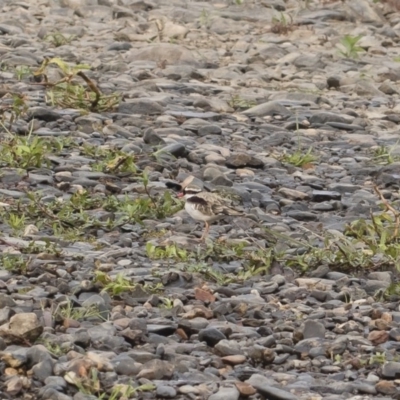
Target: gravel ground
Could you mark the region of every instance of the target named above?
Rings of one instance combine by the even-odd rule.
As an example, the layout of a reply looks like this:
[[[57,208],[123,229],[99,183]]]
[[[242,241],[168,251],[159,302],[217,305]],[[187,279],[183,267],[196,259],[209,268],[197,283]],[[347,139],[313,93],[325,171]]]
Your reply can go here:
[[[397,275],[400,257],[399,229],[400,123],[400,14],[389,4],[364,0],[325,1],[313,0],[231,0],[209,1],[179,0],[32,0],[22,1],[0,0],[0,249],[0,399],[101,400],[132,399],[206,399],[215,400],[262,399],[285,400],[400,399],[400,314]],[[235,200],[247,214],[213,223],[206,244],[198,242],[204,226],[190,219],[176,195],[179,186],[193,179],[204,188]]]

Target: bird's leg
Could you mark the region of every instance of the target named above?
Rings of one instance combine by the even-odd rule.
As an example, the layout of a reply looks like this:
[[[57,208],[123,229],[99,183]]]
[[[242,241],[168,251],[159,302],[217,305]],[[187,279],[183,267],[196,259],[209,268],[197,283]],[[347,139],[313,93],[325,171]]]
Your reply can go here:
[[[207,236],[209,232],[210,226],[208,222],[205,222],[205,229],[201,238],[200,237],[200,241],[204,241]]]
[[[198,228],[198,224],[196,223],[194,228],[190,231],[189,235],[192,235]]]

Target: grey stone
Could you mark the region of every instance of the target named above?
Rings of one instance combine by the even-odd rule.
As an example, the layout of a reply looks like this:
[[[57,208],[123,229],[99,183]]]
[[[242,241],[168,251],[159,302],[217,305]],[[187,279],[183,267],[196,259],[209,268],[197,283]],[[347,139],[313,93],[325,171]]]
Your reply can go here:
[[[262,160],[259,159],[248,154],[242,153],[238,153],[227,158],[226,161],[226,166],[230,168],[242,168],[246,167],[257,168],[263,168],[264,164]]]
[[[142,364],[135,361],[130,357],[126,355],[121,354],[113,359],[112,362],[113,363],[115,372],[120,375],[132,376],[136,376],[142,368]]]
[[[298,400],[297,396],[296,396],[289,392],[275,387],[271,385],[271,380],[259,374],[253,374],[246,382],[253,386],[259,393],[267,398],[277,400]]]
[[[384,271],[373,271],[375,272],[371,272],[368,276],[369,279],[374,280],[385,282],[391,284],[393,280],[392,275],[390,272]]]
[[[226,388],[222,387],[215,393],[211,395],[208,399],[211,400],[225,400],[227,399],[238,400],[240,396],[240,392],[235,388],[234,387],[230,388]]]
[[[44,382],[49,376],[53,374],[53,361],[50,357],[36,364],[32,367],[32,371],[34,378],[41,382]]]
[[[389,361],[390,362],[385,362],[382,367],[382,377],[388,379],[398,379],[400,375],[400,364],[399,362]]]
[[[170,386],[162,385],[158,385],[156,389],[156,393],[158,397],[163,398],[175,398],[177,394],[177,393],[176,389]]]
[[[143,139],[146,144],[155,145],[165,144],[165,141],[160,136],[155,133],[154,129],[150,128],[149,128],[145,130],[143,137]]]
[[[9,295],[2,293],[0,293],[0,308],[3,309],[7,307],[11,308],[16,306],[16,304],[14,300]]]
[[[199,128],[198,133],[199,136],[214,135],[219,135],[222,133],[222,129],[219,126],[215,125],[208,125]]]
[[[270,101],[250,108],[244,111],[243,114],[251,116],[265,116],[269,115],[272,116],[277,115],[286,116],[291,114],[289,110],[284,106],[282,105],[277,101]]]
[[[304,324],[304,328],[303,333],[304,339],[315,338],[325,338],[325,329],[324,325],[320,322],[312,320],[306,320]]]
[[[223,356],[234,355],[243,354],[243,350],[236,341],[223,339],[223,340],[219,341],[215,346],[215,350]]]
[[[124,102],[120,104],[118,108],[118,112],[124,114],[132,114],[149,115],[153,115],[162,114],[164,110],[163,106],[153,100],[144,98],[138,99],[133,99],[128,102]]]

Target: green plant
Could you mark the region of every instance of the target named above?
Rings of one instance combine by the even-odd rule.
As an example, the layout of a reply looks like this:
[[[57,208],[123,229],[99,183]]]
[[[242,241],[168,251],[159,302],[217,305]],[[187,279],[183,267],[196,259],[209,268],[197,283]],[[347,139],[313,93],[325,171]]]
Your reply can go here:
[[[400,156],[391,154],[393,153],[393,152],[396,148],[398,144],[398,141],[395,145],[388,147],[383,145],[373,151],[373,161],[378,164],[383,165],[388,165],[400,160]]]
[[[59,344],[55,343],[52,343],[52,342],[48,340],[44,340],[38,339],[35,344],[38,343],[43,344],[47,349],[50,353],[57,357],[59,357],[68,353],[69,349],[65,348],[62,348]]]
[[[72,66],[68,64],[59,58],[46,58],[38,70],[33,73],[36,79],[44,81],[47,88],[46,96],[49,103],[55,106],[67,108],[74,108],[86,111],[90,111],[103,112],[113,110],[119,103],[121,97],[117,94],[103,95],[94,82],[83,72],[91,67],[84,64],[80,64]],[[56,82],[49,82],[46,73],[47,68],[52,65],[56,66],[63,75],[62,79]],[[86,85],[85,87],[81,82],[82,80]]]
[[[13,123],[21,117],[25,115],[28,109],[28,104],[27,104],[25,95],[17,93],[10,93],[2,97],[2,103],[0,106],[0,110],[1,120],[0,125],[3,129],[7,131],[12,128]],[[8,121],[8,128],[5,127],[5,125]]]
[[[277,34],[287,34],[291,31],[294,30],[295,26],[293,22],[293,18],[290,14],[288,19],[283,12],[281,12],[279,18],[274,16],[272,19],[271,28],[271,32]]]
[[[33,168],[31,167],[39,168],[42,166],[42,162],[45,161],[45,156],[47,149],[45,141],[38,137],[20,137],[14,136],[11,140],[1,143],[3,150],[0,156],[0,160],[10,166],[15,166],[24,169]]]
[[[359,53],[366,51],[361,47],[358,44],[358,43],[362,37],[362,35],[355,36],[349,35],[345,35],[340,41],[340,43],[343,48],[344,49],[339,49],[340,54],[348,58],[352,58],[354,59],[359,57]]]
[[[369,361],[368,360],[369,365],[373,365],[375,364],[382,365],[387,361],[386,356],[387,355],[383,352],[376,352],[376,353],[370,356]]]
[[[166,309],[172,309],[174,306],[174,301],[175,300],[164,297],[160,297],[161,302],[162,300],[163,305],[162,307]]]
[[[136,394],[142,392],[146,392],[155,390],[156,386],[151,383],[147,383],[134,388],[131,384],[118,384],[114,386],[108,400],[117,400],[118,398],[125,399],[129,399]],[[106,396],[104,392],[98,399],[101,400]]]
[[[95,318],[99,319],[104,320],[97,306],[93,305],[89,307],[74,307],[74,306],[71,300],[67,300],[58,304],[53,314],[57,318],[63,320],[67,319],[68,320],[74,320],[79,321],[84,320],[90,318]]]
[[[336,354],[333,358],[333,353],[331,353],[332,361],[334,361],[334,362],[339,364],[342,363],[342,359],[343,359],[341,354]]]
[[[93,171],[99,171],[108,173],[115,172],[129,173],[136,174],[137,168],[134,162],[134,157],[130,155],[127,155],[121,152],[109,150],[104,158],[101,162],[95,163],[91,165]]]
[[[117,276],[113,279],[108,275],[100,271],[96,271],[95,276],[95,283],[100,284],[103,288],[102,290],[108,293],[113,296],[119,296],[124,293],[131,292],[137,287],[137,283],[132,283],[129,279],[125,278],[122,273],[117,274]]]
[[[281,158],[281,160],[289,164],[291,164],[297,167],[302,167],[312,163],[318,160],[318,158],[313,154],[313,150],[311,146],[307,151],[308,152],[305,152],[299,148],[293,153],[291,154],[284,154]]]
[[[376,186],[375,190],[379,196],[384,210],[379,213],[370,215],[370,219],[362,219],[356,220],[347,225],[344,235],[340,236],[328,234],[324,236],[322,245],[318,247],[310,245],[311,240],[304,244],[307,246],[302,255],[295,256],[292,260],[288,260],[288,265],[299,266],[304,270],[316,267],[322,264],[325,264],[339,270],[351,270],[377,268],[384,266],[388,268],[392,266],[400,270],[400,239],[398,234],[400,227],[400,214],[387,201]]]
[[[191,264],[184,266],[183,269],[188,272],[202,275],[205,279],[216,283],[219,285],[226,285],[230,283],[235,282],[235,278],[234,274],[229,274],[221,272],[217,270],[210,265],[204,262],[198,262],[200,263]]]
[[[100,395],[102,390],[100,381],[98,375],[98,371],[95,367],[91,367],[88,376],[79,376],[73,371],[68,372],[64,375],[64,379],[69,383],[77,387],[80,392],[86,395]]]
[[[52,33],[45,36],[44,39],[54,45],[54,47],[59,47],[63,45],[70,44],[76,37],[72,35],[68,37],[59,32],[54,32],[56,33]]]
[[[143,285],[139,283],[133,282],[129,279],[125,277],[122,273],[118,273],[116,277],[113,279],[107,274],[101,271],[95,271],[94,282],[102,287],[102,291],[108,292],[111,296],[120,296],[125,293],[130,293],[139,288],[146,292],[157,292],[163,288],[163,285],[159,283],[157,284],[152,284],[148,283]]]
[[[12,229],[14,233],[16,236],[20,235],[24,228],[26,223],[26,219],[25,214],[20,214],[20,215],[13,213],[9,213],[4,220]]]
[[[396,296],[396,297],[400,296],[400,284],[396,282],[392,282],[386,289],[376,293],[375,298],[379,301],[383,301],[392,296]]]
[[[30,67],[26,66],[19,66],[15,68],[15,74],[16,78],[20,81],[26,77],[32,74],[32,71]]]
[[[178,199],[172,197],[170,193],[166,191],[161,195],[156,197],[151,195],[148,193],[146,197],[139,197],[132,199],[127,196],[123,199],[109,198],[107,202],[104,206],[105,210],[118,211],[125,214],[123,218],[115,224],[117,225],[124,224],[130,221],[135,221],[140,223],[143,219],[150,218],[162,219],[173,214],[182,209],[183,205]]]
[[[46,155],[53,154],[57,154],[62,151],[64,145],[62,140],[58,139],[47,139],[38,137],[33,135],[33,124],[27,136],[21,136],[14,134],[2,124],[1,124],[8,135],[0,140],[0,164],[9,167],[14,167],[23,169],[36,168],[40,168],[44,162],[47,166],[49,162]]]
[[[25,274],[27,269],[28,264],[28,260],[23,255],[17,254],[13,254],[3,253],[0,257],[0,268],[14,273],[21,274]]]
[[[212,23],[212,18],[209,12],[203,8],[199,18],[200,26],[204,27],[204,28],[208,29],[211,27]]]
[[[189,252],[186,249],[180,248],[174,244],[168,245],[164,247],[165,248],[156,246],[149,241],[146,245],[146,250],[147,256],[151,259],[172,259],[184,261],[188,260],[189,256]]]
[[[248,100],[244,99],[238,94],[233,94],[235,95],[231,95],[231,97],[229,101],[228,100],[228,105],[232,108],[236,110],[240,109],[241,110],[247,109],[257,105],[257,103],[253,100]]]

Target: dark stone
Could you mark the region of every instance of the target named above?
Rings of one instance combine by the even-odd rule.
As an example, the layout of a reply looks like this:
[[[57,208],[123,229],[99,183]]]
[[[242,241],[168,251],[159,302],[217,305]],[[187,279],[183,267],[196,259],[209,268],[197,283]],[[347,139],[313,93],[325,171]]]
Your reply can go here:
[[[220,331],[214,328],[208,328],[200,331],[198,335],[199,341],[204,341],[206,342],[208,346],[213,347],[217,344],[222,340],[227,339],[225,335]]]
[[[143,141],[147,144],[152,145],[156,145],[165,144],[165,141],[157,134],[155,132],[153,128],[147,128],[144,133],[143,137]]]
[[[34,118],[48,122],[56,121],[64,117],[59,113],[58,112],[46,107],[33,107],[28,110],[28,114],[29,120],[33,119]]]
[[[333,88],[337,89],[340,88],[340,78],[335,76],[332,76],[327,78],[327,84],[328,88]]]
[[[199,128],[198,133],[199,136],[214,135],[219,135],[222,133],[222,129],[217,125],[206,125]]]
[[[314,202],[322,202],[330,200],[340,200],[341,198],[341,193],[334,191],[315,190],[314,189],[312,193],[311,200]]]
[[[128,42],[115,42],[110,45],[107,50],[110,51],[121,51],[128,50],[132,48],[132,44]]]

